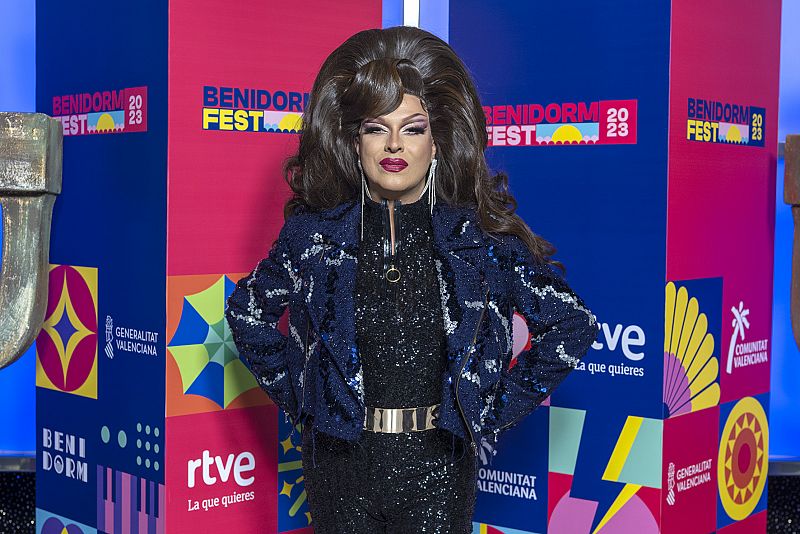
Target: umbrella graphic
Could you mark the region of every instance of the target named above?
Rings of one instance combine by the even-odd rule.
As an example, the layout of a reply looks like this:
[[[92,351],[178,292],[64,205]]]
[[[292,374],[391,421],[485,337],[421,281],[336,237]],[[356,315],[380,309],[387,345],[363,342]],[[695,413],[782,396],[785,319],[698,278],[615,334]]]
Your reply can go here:
[[[253,388],[259,387],[255,379],[240,359],[224,314],[227,299],[235,287],[235,283],[226,276],[220,276],[213,284],[200,292],[184,296],[180,320],[174,335],[168,343],[168,349],[178,366],[183,386],[183,393],[202,396],[214,402],[223,409],[227,407],[243,393]]]

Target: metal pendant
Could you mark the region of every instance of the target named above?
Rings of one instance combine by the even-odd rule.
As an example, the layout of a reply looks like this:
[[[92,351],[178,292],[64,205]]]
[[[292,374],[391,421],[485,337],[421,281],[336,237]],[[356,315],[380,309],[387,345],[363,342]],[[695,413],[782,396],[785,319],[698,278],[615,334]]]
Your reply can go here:
[[[399,270],[392,264],[389,269],[385,273],[385,277],[389,282],[394,283],[398,282],[401,278],[401,274]]]

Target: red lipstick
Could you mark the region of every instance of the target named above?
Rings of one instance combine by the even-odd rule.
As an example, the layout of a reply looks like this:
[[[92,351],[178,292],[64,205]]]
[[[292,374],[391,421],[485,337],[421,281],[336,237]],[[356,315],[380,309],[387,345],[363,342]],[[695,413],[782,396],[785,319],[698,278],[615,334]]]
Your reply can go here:
[[[385,158],[378,163],[387,171],[390,172],[400,172],[408,166],[408,163],[404,160],[400,158]]]

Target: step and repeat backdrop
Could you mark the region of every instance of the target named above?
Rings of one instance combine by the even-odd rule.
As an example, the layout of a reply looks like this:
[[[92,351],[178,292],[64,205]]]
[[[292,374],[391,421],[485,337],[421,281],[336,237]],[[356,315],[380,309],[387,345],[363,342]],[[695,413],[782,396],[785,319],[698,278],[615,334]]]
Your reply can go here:
[[[481,451],[475,533],[732,533],[765,531],[769,383],[780,2],[621,1],[602,6],[587,0],[559,6],[546,3],[460,1],[435,26],[467,63],[482,95],[490,142],[487,154],[493,169],[508,172],[521,215],[535,231],[556,244],[572,285],[598,315],[598,338],[581,365],[542,407],[502,437],[496,457]],[[144,2],[129,7],[85,1],[79,7],[41,0],[37,4],[37,109],[64,123],[64,185],[53,218],[49,298],[45,325],[36,343],[37,423],[37,533],[313,532],[303,481],[300,439],[241,362],[224,318],[225,303],[236,282],[266,255],[283,222],[283,205],[289,193],[279,170],[282,162],[297,146],[299,121],[319,65],[336,46],[359,30],[387,25],[389,4],[376,0],[223,3],[218,0]],[[520,315],[513,326],[517,353],[531,341]]]

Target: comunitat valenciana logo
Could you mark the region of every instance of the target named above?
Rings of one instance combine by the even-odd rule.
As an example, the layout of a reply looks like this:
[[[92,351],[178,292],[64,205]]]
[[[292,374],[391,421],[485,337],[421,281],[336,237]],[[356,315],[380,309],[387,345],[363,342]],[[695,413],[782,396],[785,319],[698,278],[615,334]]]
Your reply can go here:
[[[489,141],[488,146],[538,146],[616,144],[637,144],[637,100],[599,100],[586,101],[546,103],[497,104],[484,106]]]
[[[747,340],[746,332],[750,327],[749,317],[750,310],[744,307],[744,302],[740,301],[737,307],[731,307],[732,319],[732,331],[726,363],[726,374],[732,374],[734,369],[759,364],[768,364],[768,339]]]
[[[309,98],[309,93],[283,90],[270,90],[259,88],[248,88],[217,86],[204,86],[202,90],[202,129],[241,132],[298,133],[302,127],[301,117]]]
[[[696,98],[689,98],[687,105],[687,116],[686,139],[692,141],[763,147],[765,131],[765,108],[721,101]]]
[[[53,105],[52,116],[62,123],[65,136],[143,132],[147,131],[147,86],[106,90],[54,96],[52,100]]]

